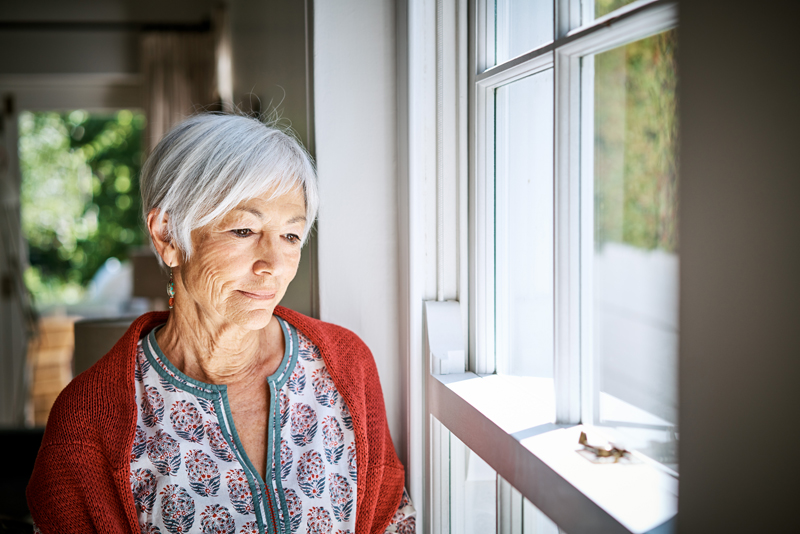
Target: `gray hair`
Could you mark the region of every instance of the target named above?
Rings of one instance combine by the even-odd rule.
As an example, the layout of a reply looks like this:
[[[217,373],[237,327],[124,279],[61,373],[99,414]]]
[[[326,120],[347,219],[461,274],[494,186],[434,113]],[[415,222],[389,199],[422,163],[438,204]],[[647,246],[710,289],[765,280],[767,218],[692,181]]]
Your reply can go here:
[[[226,114],[201,114],[192,117],[173,128],[158,144],[143,166],[140,179],[144,221],[153,208],[169,215],[167,227],[168,237],[174,240],[186,259],[192,255],[191,232],[223,216],[245,200],[271,192],[273,198],[296,189],[303,190],[306,209],[306,224],[302,241],[306,240],[317,214],[319,199],[314,164],[306,151],[293,136],[250,117]]]

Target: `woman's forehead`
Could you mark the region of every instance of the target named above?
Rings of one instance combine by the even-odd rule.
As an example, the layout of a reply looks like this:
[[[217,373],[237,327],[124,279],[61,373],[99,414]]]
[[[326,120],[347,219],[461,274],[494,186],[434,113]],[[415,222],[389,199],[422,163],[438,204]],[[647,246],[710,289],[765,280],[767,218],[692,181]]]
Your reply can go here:
[[[262,194],[244,200],[237,205],[235,209],[243,209],[249,212],[251,209],[264,210],[278,210],[282,211],[290,209],[305,211],[305,200],[303,192],[300,188],[293,188],[287,191],[269,191]]]
[[[299,222],[306,223],[306,208],[303,193],[293,190],[282,194],[272,194],[268,193],[247,199],[241,202],[235,207],[220,218],[217,222],[222,222],[229,218],[249,214],[264,222],[278,222],[282,224]]]

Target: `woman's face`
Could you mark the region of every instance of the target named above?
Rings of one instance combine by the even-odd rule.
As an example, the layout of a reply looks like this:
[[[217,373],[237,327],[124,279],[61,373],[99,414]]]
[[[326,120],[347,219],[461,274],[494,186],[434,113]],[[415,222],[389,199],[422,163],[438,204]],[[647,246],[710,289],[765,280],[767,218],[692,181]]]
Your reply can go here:
[[[299,190],[271,199],[269,194],[243,202],[220,220],[192,232],[193,254],[190,260],[181,266],[175,280],[176,311],[191,306],[205,319],[219,324],[230,323],[252,330],[263,329],[270,321],[275,306],[280,302],[297,271],[301,253],[301,240],[306,225],[304,196]]]

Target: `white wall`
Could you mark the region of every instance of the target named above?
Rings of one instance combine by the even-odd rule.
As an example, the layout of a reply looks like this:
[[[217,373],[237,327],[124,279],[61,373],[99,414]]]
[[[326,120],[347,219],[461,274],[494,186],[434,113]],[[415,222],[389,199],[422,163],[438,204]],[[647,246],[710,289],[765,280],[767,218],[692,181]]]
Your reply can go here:
[[[404,368],[399,347],[399,305],[397,211],[397,145],[395,11],[394,2],[370,0],[320,0],[314,6],[314,55],[316,151],[322,202],[318,233],[320,305],[322,319],[351,329],[365,341],[375,356],[382,384],[392,436],[401,461],[405,461],[404,409],[402,390]]]

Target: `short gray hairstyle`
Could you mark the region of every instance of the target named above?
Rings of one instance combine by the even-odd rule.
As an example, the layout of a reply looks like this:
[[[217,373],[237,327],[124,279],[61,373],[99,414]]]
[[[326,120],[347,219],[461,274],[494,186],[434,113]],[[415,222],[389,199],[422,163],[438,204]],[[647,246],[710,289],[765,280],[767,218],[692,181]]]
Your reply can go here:
[[[174,127],[158,144],[143,166],[140,179],[143,215],[146,222],[149,211],[156,209],[169,215],[167,229],[168,237],[174,240],[186,259],[192,256],[191,232],[223,216],[245,200],[271,192],[274,198],[297,188],[303,191],[306,209],[306,224],[302,241],[306,240],[317,214],[319,201],[314,164],[305,149],[293,136],[251,117],[228,114],[207,113],[194,116]]]

